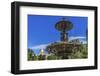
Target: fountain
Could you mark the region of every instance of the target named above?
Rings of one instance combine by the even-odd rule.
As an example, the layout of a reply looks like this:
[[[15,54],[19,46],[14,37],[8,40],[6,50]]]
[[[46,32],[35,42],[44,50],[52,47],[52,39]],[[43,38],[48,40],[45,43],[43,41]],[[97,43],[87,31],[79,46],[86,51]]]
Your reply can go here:
[[[49,54],[53,54],[59,57],[61,57],[61,59],[69,59],[71,54],[72,53],[74,48],[77,48],[79,51],[79,49],[81,45],[81,44],[78,40],[74,40],[70,42],[68,38],[68,31],[70,31],[73,27],[73,26],[72,22],[71,22],[67,20],[66,21],[64,17],[63,19],[55,24],[55,28],[59,31],[60,31],[60,42],[56,42],[52,43],[49,45],[48,45],[46,49],[47,49]]]

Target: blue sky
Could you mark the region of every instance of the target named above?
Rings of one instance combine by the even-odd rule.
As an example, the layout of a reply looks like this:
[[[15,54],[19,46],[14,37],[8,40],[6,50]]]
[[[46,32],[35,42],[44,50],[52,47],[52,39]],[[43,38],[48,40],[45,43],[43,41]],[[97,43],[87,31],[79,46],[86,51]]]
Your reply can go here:
[[[36,54],[37,53],[38,55],[40,48],[42,48],[48,45],[53,42],[60,41],[60,33],[59,31],[55,29],[55,25],[58,21],[62,20],[63,17],[72,22],[73,24],[73,29],[69,31],[68,30],[69,36],[69,38],[72,39],[77,38],[81,39],[85,39],[86,35],[86,31],[88,22],[88,18],[86,17],[69,16],[57,16],[41,15],[28,15],[28,48],[30,48],[34,50]]]

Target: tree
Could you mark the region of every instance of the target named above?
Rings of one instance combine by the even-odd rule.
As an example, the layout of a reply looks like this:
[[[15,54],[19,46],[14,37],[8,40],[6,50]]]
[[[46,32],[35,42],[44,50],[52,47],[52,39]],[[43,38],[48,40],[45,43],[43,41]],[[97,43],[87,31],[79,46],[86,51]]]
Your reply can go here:
[[[47,60],[52,60],[61,59],[59,58],[55,55],[53,54],[51,54],[47,56]]]
[[[32,57],[35,53],[34,52],[32,49],[28,49],[28,61],[34,60],[32,58]]]
[[[88,57],[88,53],[87,49],[88,51],[87,46],[85,43],[83,50],[82,48],[82,58],[87,58]]]
[[[88,56],[87,51],[87,46],[84,44],[82,44],[77,50],[77,48],[73,50],[73,51],[70,57],[72,59],[83,58],[87,58],[87,54]]]
[[[41,55],[41,53],[38,57],[38,60],[46,60],[46,55]]]
[[[32,60],[38,60],[38,57],[35,53],[33,57],[32,55]]]

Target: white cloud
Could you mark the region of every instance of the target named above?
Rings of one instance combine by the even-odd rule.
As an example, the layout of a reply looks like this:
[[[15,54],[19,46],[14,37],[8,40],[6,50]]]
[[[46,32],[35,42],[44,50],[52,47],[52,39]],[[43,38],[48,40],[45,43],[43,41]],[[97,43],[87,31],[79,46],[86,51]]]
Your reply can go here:
[[[30,49],[36,49],[34,50],[39,49],[45,49],[47,45],[48,46],[50,44],[41,44],[39,45],[38,45],[30,47]]]
[[[87,41],[85,40],[80,40],[83,44],[87,44]]]
[[[86,37],[82,36],[74,36],[76,37],[73,36],[68,38],[70,39],[68,40],[79,39],[86,39]]]
[[[28,48],[36,50],[41,49],[45,49],[50,43],[46,44],[42,44],[30,47]],[[87,42],[87,41],[83,39],[86,39],[86,37],[80,36],[75,36],[77,37],[71,36],[73,37],[69,37],[69,41],[74,39],[78,39],[82,42],[84,43],[82,44],[86,44]],[[58,42],[59,42],[59,41],[58,40]]]
[[[87,43],[86,38],[87,37],[81,36],[74,36],[76,37],[73,36],[71,37],[69,37],[69,41],[76,39],[78,39],[84,44],[86,44]]]

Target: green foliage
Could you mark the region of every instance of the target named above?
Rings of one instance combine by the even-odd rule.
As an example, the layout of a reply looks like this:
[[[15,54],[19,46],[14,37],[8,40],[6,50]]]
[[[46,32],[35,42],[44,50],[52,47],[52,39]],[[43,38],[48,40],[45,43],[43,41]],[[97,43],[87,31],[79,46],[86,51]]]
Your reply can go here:
[[[82,58],[82,53],[79,51],[76,52],[71,54],[71,58],[74,59],[78,58]]]
[[[87,50],[87,46],[82,44],[79,48],[80,49],[75,49],[73,50],[74,52],[73,51],[70,57],[72,59],[74,59],[81,58],[79,59],[83,58],[87,58],[88,53]]]
[[[88,50],[86,45],[84,45],[84,47],[81,52],[82,52],[82,58],[87,58],[88,57],[88,53],[87,50]]]
[[[59,56],[59,58],[55,55],[53,54],[49,54],[51,55],[47,56],[47,60],[55,60],[61,58]]]
[[[51,53],[47,55],[43,55],[39,54],[41,55],[36,55],[32,49],[28,49],[28,61],[37,60],[54,60],[67,59],[78,59],[87,58],[88,57],[88,53],[87,44],[81,44],[80,46],[75,48],[73,46],[71,50],[73,51],[70,53],[65,53],[61,55],[56,55],[52,53]]]
[[[56,60],[63,59],[61,58],[63,57],[59,56],[53,54],[51,54],[47,56],[47,60]]]
[[[36,55],[35,54],[32,49],[28,49],[28,61],[33,60],[32,55]]]
[[[38,60],[45,60],[46,59],[46,55],[39,55],[38,58]]]
[[[37,57],[34,53],[34,57],[33,55],[32,60],[38,60],[38,55]]]

